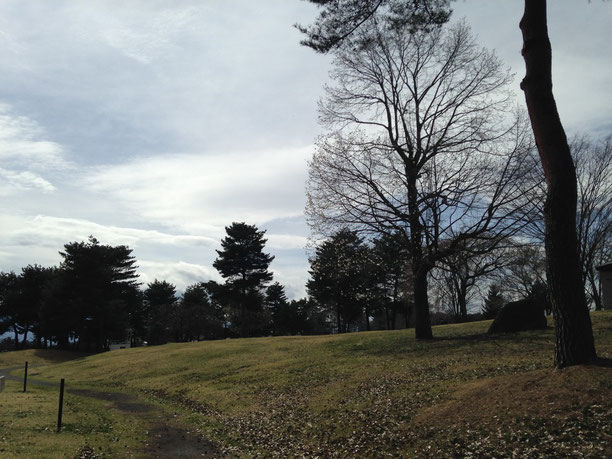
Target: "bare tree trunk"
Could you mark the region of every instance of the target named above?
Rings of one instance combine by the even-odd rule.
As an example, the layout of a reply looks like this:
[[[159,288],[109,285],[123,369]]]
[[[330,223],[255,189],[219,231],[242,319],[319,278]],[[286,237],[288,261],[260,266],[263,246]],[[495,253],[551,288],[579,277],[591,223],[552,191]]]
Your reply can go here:
[[[594,302],[596,311],[599,311],[603,309],[603,307],[600,289],[598,287],[594,271],[591,266],[588,271],[587,278],[590,284],[591,284],[592,298]]]
[[[26,344],[27,342],[27,338],[29,331],[29,325],[26,325],[24,329],[23,337],[21,345],[21,349],[25,349]]]
[[[406,173],[408,181],[408,201],[410,233],[410,246],[412,257],[412,271],[414,282],[415,326],[415,337],[418,339],[433,339],[430,316],[428,298],[428,287],[427,276],[428,272],[422,246],[423,230],[419,217],[420,214],[417,202],[418,195],[417,188],[417,174],[415,168],[407,168]]]
[[[433,337],[429,309],[427,286],[427,271],[422,268],[418,268],[414,274],[414,292],[415,314],[415,337],[418,339],[432,339]]]
[[[576,205],[577,199],[576,174],[566,136],[559,117],[552,90],[552,78],[551,74],[552,52],[547,30],[546,11],[546,0],[525,0],[525,10],[520,25],[523,35],[523,55],[526,65],[526,75],[521,84],[525,96],[531,123],[547,183],[547,194],[544,211],[546,232],[545,241],[547,260],[547,272],[555,322],[556,339],[554,365],[558,368],[589,362],[596,358],[591,322],[587,306],[581,276],[576,229]]]
[[[13,325],[14,337],[14,342],[15,350],[19,350],[20,348],[20,344],[18,336],[18,330],[16,325]]]
[[[390,330],[391,329],[391,325],[389,311],[389,304],[385,305],[385,314],[386,320],[387,330]]]

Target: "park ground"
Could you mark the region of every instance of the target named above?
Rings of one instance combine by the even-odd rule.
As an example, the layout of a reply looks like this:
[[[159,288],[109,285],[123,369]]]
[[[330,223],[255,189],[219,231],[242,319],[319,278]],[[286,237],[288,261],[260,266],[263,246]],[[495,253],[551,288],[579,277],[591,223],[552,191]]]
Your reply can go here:
[[[434,327],[434,341],[416,341],[413,330],[367,332],[341,335],[236,339],[129,349],[88,356],[57,351],[30,350],[0,354],[0,368],[13,368],[5,391],[0,394],[0,457],[248,457],[260,456],[381,457],[536,457],[612,457],[612,311],[591,313],[599,361],[558,371],[552,369],[553,329],[492,336],[486,334],[490,321]],[[31,383],[23,394],[22,367],[25,360],[30,362],[29,378],[54,384],[65,377],[67,390],[62,433],[56,433],[58,388]]]

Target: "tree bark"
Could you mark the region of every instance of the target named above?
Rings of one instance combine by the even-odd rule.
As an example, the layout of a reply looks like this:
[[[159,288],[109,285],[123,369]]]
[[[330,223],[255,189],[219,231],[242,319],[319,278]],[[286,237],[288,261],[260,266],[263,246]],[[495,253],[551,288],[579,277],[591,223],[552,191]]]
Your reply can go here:
[[[429,308],[427,288],[427,270],[419,267],[414,274],[414,292],[415,314],[415,335],[416,339],[433,339]]]
[[[409,213],[410,239],[410,246],[412,258],[412,271],[414,282],[413,289],[415,309],[415,335],[416,339],[433,339],[428,299],[428,286],[427,275],[429,271],[423,252],[423,229],[419,218],[420,214],[420,210],[417,202],[418,198],[417,185],[417,175],[416,168],[406,166],[406,175],[408,182],[407,196]]]
[[[523,55],[526,66],[526,75],[521,84],[525,97],[535,139],[547,182],[547,194],[544,208],[545,226],[545,243],[547,258],[547,273],[551,296],[556,335],[554,364],[556,369],[592,361],[596,356],[591,323],[581,277],[576,228],[576,207],[577,199],[576,174],[566,136],[559,117],[552,90],[552,52],[547,30],[546,9],[546,0],[525,0],[525,10],[520,25],[523,36]]]

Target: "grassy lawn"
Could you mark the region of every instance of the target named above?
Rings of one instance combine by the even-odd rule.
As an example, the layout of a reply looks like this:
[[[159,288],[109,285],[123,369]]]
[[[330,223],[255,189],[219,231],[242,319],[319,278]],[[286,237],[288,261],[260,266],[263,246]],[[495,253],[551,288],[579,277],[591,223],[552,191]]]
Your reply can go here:
[[[145,437],[143,426],[123,417],[120,413],[109,409],[104,402],[69,394],[65,394],[62,433],[56,433],[59,389],[39,386],[29,385],[27,393],[23,393],[23,383],[8,380],[4,391],[0,395],[0,457],[22,457],[26,458],[41,457],[48,458],[81,457],[136,457],[133,453],[140,448]]]
[[[415,341],[412,330],[371,332],[328,336],[239,339],[120,350],[36,368],[30,371],[33,378],[56,380],[63,377],[71,387],[112,388],[140,395],[157,403],[191,429],[221,444],[228,453],[249,457],[260,453],[267,456],[314,455],[347,457],[489,455],[549,455],[599,457],[612,455],[610,432],[612,428],[612,312],[597,312],[592,315],[598,355],[608,359],[606,364],[576,367],[560,371],[552,371],[553,329],[490,337],[485,334],[490,321],[434,327],[434,342]],[[24,362],[23,353],[12,353],[14,361]],[[30,435],[42,435],[32,425]],[[0,399],[4,404],[8,394],[2,393]],[[17,397],[15,386],[8,393]],[[108,439],[103,447],[112,447]]]
[[[14,352],[0,352],[0,368],[18,366],[24,366],[26,360],[30,364],[48,364],[59,363],[72,360],[86,358],[88,354],[64,351],[39,349],[29,349],[24,351]]]

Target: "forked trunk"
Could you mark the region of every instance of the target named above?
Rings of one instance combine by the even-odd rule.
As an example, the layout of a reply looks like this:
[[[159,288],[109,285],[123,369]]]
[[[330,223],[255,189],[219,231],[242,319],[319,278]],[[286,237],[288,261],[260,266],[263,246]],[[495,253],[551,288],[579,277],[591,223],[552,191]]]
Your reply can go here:
[[[547,273],[555,322],[556,338],[554,364],[556,368],[590,362],[596,357],[591,322],[588,310],[581,276],[576,229],[576,205],[577,199],[576,174],[566,136],[559,117],[552,90],[551,62],[552,54],[547,30],[546,11],[546,0],[525,0],[525,10],[520,25],[523,35],[523,55],[526,65],[526,75],[520,86],[524,92],[531,123],[547,182],[547,195],[544,210],[546,237]]]

